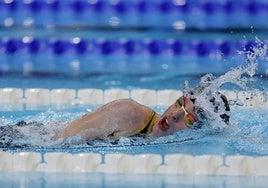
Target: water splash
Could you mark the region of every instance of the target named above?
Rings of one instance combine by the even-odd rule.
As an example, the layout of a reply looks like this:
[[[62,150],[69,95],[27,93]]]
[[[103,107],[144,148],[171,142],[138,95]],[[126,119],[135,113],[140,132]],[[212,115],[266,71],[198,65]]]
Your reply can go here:
[[[227,125],[222,121],[221,114],[225,114],[229,115],[229,112],[226,111],[226,108],[222,99],[220,89],[224,84],[229,83],[233,84],[247,91],[251,89],[247,87],[248,78],[252,78],[255,74],[258,67],[258,59],[261,58],[267,60],[267,54],[268,46],[264,43],[258,39],[256,39],[256,45],[247,51],[239,52],[241,54],[246,54],[246,60],[244,64],[234,68],[222,75],[217,78],[211,74],[207,74],[200,79],[200,83],[194,88],[190,88],[188,83],[186,80],[184,87],[184,95],[191,99],[195,99],[195,105],[199,108],[197,109],[202,109],[203,115],[198,119],[210,120],[205,122],[215,127],[224,127]],[[252,92],[257,92],[257,89],[251,88]],[[213,103],[211,102],[213,98]]]

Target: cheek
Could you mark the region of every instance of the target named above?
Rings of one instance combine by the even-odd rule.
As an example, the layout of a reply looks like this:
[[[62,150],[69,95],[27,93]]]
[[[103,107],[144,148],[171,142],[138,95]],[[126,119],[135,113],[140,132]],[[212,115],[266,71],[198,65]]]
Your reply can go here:
[[[159,137],[167,136],[168,135],[173,134],[173,130],[172,132],[171,129],[165,130],[167,131],[163,131],[157,126],[155,127],[154,127],[152,132],[154,136]]]
[[[188,127],[182,122],[178,122],[180,123],[176,123],[173,129],[174,129],[174,132],[176,132],[180,130],[187,129]]]

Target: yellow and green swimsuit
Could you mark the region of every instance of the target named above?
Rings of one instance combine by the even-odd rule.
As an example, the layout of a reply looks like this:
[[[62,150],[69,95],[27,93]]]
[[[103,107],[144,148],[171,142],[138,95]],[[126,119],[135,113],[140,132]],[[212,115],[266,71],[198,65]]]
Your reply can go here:
[[[126,136],[144,136],[149,135],[152,131],[154,125],[155,125],[157,118],[157,113],[154,111],[152,111],[152,112],[148,118],[145,122],[147,122],[143,125],[145,126],[140,127],[140,128],[133,131],[127,134]],[[113,133],[108,136],[109,139],[115,139],[114,133]]]
[[[138,135],[147,135],[151,133],[154,125],[155,125],[157,118],[157,113],[154,111],[153,110],[150,116],[149,116],[147,121],[144,121],[147,123],[143,124],[145,125],[139,128],[140,129],[134,130],[131,134],[130,132],[131,137],[133,134],[133,136]]]

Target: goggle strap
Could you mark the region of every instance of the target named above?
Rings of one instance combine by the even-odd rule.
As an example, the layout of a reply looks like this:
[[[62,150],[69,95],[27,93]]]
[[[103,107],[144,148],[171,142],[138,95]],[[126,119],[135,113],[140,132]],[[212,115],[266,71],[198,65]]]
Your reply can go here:
[[[186,116],[187,114],[188,116],[188,113],[184,107],[185,106],[181,106],[181,110],[182,108]]]

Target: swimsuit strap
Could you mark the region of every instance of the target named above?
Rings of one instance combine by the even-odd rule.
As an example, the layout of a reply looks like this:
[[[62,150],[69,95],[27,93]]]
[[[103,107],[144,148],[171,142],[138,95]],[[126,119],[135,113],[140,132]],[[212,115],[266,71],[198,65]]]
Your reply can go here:
[[[140,128],[142,129],[138,129],[129,134],[129,136],[133,136],[138,135],[143,136],[151,133],[152,131],[152,129],[156,121],[157,117],[157,113],[154,111],[153,110],[151,114],[145,122],[148,122],[144,124],[145,125]],[[115,137],[114,138],[114,133],[113,133],[109,135],[108,136],[109,139],[114,139]]]
[[[152,132],[152,129],[155,123],[156,118],[157,116],[156,117],[156,113],[154,110],[151,115],[150,117],[149,115],[148,122],[149,123],[146,123],[143,129],[138,132],[140,134],[148,134]]]

